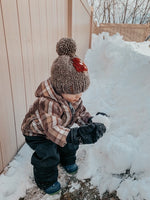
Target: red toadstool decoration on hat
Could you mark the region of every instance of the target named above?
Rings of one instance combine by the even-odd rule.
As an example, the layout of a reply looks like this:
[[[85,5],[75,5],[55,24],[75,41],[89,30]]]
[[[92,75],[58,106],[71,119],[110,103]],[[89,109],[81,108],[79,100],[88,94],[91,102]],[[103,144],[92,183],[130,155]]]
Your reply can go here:
[[[73,63],[74,68],[75,66],[76,71],[81,72],[88,71],[88,69],[84,62],[80,61],[82,60],[80,59],[76,57],[72,59]]]

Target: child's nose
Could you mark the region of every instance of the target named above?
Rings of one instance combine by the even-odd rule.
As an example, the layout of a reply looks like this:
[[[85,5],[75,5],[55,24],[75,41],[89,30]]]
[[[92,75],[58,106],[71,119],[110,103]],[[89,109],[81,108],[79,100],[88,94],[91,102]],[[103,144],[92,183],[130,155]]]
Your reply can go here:
[[[79,99],[79,97],[75,97],[75,100],[78,101]]]
[[[77,99],[79,99],[82,95],[83,94],[78,94],[74,97]]]

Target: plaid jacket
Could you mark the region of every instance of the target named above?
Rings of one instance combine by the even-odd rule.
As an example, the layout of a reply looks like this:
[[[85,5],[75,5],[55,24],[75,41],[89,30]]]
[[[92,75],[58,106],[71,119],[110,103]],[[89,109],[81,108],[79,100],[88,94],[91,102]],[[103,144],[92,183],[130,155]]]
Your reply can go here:
[[[86,108],[83,106],[81,98],[77,103],[71,104],[71,107],[69,105],[67,101],[61,96],[55,93],[54,89],[52,87],[51,83],[50,78],[47,80],[42,82],[37,89],[34,95],[38,98],[37,99],[29,110],[27,114],[26,114],[21,127],[23,134],[29,136],[37,136],[41,134],[44,135],[50,140],[62,147],[66,144],[66,138],[70,130],[69,128],[74,124],[72,123],[77,123],[79,126],[88,122],[88,120],[91,116],[87,111],[86,113]],[[70,111],[72,106],[73,111],[74,112]]]

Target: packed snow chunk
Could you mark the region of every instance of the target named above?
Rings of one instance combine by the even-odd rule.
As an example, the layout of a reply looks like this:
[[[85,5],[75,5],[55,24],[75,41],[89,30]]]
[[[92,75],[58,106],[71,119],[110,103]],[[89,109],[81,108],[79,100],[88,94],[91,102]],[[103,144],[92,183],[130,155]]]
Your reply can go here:
[[[92,122],[97,123],[101,123],[105,125],[106,129],[106,131],[108,131],[110,127],[111,124],[110,117],[102,114],[98,114],[96,115],[92,118]]]

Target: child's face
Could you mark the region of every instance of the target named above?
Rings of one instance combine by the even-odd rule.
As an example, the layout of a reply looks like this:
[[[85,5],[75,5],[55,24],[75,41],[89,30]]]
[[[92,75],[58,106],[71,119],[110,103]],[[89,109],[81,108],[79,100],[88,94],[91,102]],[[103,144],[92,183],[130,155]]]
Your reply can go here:
[[[83,93],[78,93],[80,94],[62,94],[63,98],[69,102],[71,103],[75,103],[76,102],[81,98],[82,94]]]

